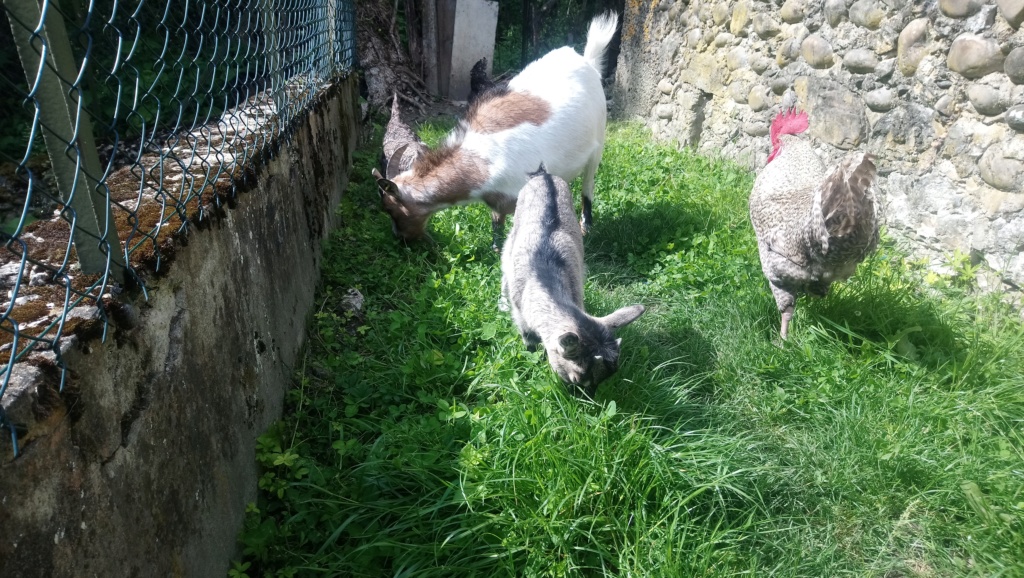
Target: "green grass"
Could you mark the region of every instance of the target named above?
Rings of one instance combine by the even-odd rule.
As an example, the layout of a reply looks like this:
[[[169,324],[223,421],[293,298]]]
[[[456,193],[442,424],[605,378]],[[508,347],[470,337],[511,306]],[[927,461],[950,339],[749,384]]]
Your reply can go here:
[[[499,311],[499,256],[490,250],[489,212],[481,204],[441,212],[430,223],[434,244],[407,247],[395,241],[369,175],[376,151],[362,151],[341,208],[342,223],[327,246],[321,291],[286,416],[260,438],[257,458],[264,469],[259,501],[251,506],[240,540],[245,555],[231,572],[237,576],[772,576],[1024,576],[1024,332],[1018,317],[992,297],[973,297],[964,279],[938,279],[886,244],[825,301],[800,300],[790,342],[777,343],[778,314],[760,269],[745,206],[753,176],[729,164],[653,143],[647,131],[632,125],[612,124],[598,181],[594,231],[587,239],[587,310],[601,315],[627,303],[643,302],[649,311],[624,331],[621,371],[599,387],[596,401],[570,397],[539,354],[526,353],[507,314]],[[366,297],[361,313],[343,307],[346,290],[355,287]],[[446,127],[423,127],[427,141],[436,141]]]

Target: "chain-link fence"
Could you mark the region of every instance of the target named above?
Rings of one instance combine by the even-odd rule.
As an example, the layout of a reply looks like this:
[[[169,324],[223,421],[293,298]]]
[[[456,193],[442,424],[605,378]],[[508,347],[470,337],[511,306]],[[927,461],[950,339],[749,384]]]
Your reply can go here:
[[[4,293],[0,307],[0,402],[4,401],[16,363],[30,355],[50,360],[64,373],[62,355],[78,338],[105,335],[108,321],[119,321],[118,293],[132,286],[145,290],[146,280],[157,274],[190,229],[253,183],[254,169],[318,95],[355,64],[354,0],[4,0],[0,18],[0,240],[0,283]],[[0,408],[0,431],[8,430],[17,453],[17,432]]]

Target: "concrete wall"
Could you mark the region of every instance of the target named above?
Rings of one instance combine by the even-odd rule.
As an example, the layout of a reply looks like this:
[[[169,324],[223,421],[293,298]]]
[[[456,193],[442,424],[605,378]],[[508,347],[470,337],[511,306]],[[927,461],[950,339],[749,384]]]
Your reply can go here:
[[[138,301],[139,321],[133,329],[115,329],[105,342],[81,342],[66,354],[72,378],[63,395],[56,392],[56,370],[44,363],[21,365],[16,381],[33,384],[29,396],[36,421],[21,456],[11,462],[9,447],[0,468],[0,577],[225,576],[247,503],[256,498],[255,438],[281,413],[283,394],[290,385],[319,274],[320,244],[333,227],[335,209],[346,184],[357,136],[357,83],[354,75],[328,90],[259,174],[256,188],[239,196],[237,205],[191,236],[189,245],[177,248],[167,274],[149,284],[149,301]]]
[[[456,6],[451,58],[451,67],[448,97],[454,100],[466,100],[470,91],[470,69],[480,58],[487,57],[487,72],[489,76],[492,70],[495,36],[498,14],[498,2],[490,0],[459,0]]]
[[[671,1],[627,0],[623,23],[622,49],[613,97],[618,115],[643,119],[659,138],[672,139],[711,154],[722,154],[756,169],[764,165],[769,150],[768,127],[789,90],[810,116],[810,134],[818,141],[820,155],[832,162],[851,149],[864,150],[877,154],[885,218],[892,233],[911,242],[916,251],[940,260],[957,248],[1001,273],[994,282],[1024,287],[1024,29],[1024,0],[784,0],[715,0]]]

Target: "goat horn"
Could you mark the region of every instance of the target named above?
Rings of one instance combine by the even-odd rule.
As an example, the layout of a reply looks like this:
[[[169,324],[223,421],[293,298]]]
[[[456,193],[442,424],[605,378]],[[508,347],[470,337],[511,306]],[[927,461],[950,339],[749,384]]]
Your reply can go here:
[[[400,165],[405,152],[409,145],[407,144],[398,148],[388,161],[386,169],[386,175],[389,180],[401,173]]]

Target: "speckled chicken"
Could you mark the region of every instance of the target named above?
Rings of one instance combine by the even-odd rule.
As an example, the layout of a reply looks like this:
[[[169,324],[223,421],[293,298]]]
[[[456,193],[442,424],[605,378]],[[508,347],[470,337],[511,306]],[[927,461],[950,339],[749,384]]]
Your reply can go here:
[[[409,125],[405,124],[401,118],[398,93],[394,93],[391,115],[383,137],[383,157],[382,162],[387,178],[391,178],[410,168],[415,159],[426,147]],[[392,163],[392,156],[406,145],[411,145],[404,149],[401,158]]]
[[[848,279],[855,271],[857,266],[877,245],[879,237],[877,216],[872,188],[876,175],[876,168],[870,155],[860,152],[848,155],[830,172],[817,156],[808,137],[800,135],[809,128],[807,114],[790,111],[779,114],[773,121],[770,131],[772,150],[765,168],[757,175],[749,201],[751,220],[756,233],[762,269],[768,280],[781,315],[781,337],[786,340],[797,297],[802,294],[825,296],[833,282]]]

